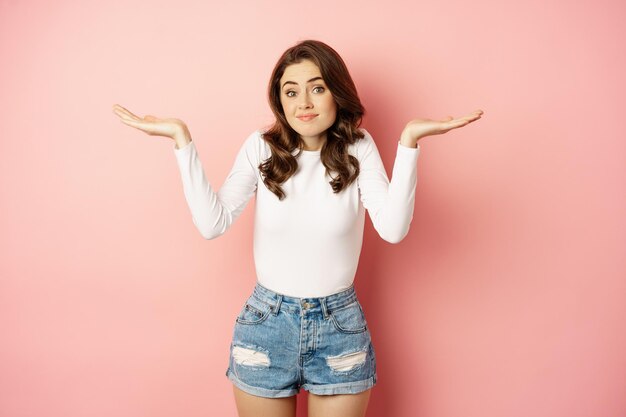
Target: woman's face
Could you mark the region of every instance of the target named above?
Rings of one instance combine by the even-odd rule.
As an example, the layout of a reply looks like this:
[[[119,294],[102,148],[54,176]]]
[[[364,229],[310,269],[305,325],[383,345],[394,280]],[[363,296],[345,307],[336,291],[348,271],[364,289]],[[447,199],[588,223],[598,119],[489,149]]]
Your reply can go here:
[[[322,145],[318,142],[326,139],[325,131],[335,122],[337,110],[335,101],[330,91],[327,87],[316,64],[309,60],[305,60],[301,62],[287,66],[280,80],[280,98],[284,113],[289,124],[310,146]],[[309,114],[315,116],[309,117],[301,117]]]

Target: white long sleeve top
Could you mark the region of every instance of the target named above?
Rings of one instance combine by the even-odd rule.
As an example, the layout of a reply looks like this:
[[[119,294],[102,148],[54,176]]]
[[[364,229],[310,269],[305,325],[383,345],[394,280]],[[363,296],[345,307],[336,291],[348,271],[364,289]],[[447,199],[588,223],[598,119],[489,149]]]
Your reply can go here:
[[[174,151],[182,180],[185,199],[189,207],[194,225],[205,239],[213,239],[225,233],[240,215],[253,195],[256,199],[254,223],[253,253],[258,283],[272,290],[291,297],[322,297],[345,290],[353,283],[361,251],[366,209],[369,214],[375,229],[382,238],[391,243],[398,243],[407,235],[413,216],[417,178],[417,163],[420,147],[412,148],[397,142],[397,151],[390,183],[374,140],[367,130],[359,128],[366,136],[349,146],[349,152],[360,161],[360,173],[357,180],[338,194],[334,194],[329,182],[332,178],[327,175],[320,158],[321,151],[303,151],[298,158],[298,171],[281,186],[287,195],[282,201],[264,185],[258,165],[271,156],[270,148],[258,130],[249,135],[239,150],[229,174],[217,193],[207,179],[196,148],[193,141]]]

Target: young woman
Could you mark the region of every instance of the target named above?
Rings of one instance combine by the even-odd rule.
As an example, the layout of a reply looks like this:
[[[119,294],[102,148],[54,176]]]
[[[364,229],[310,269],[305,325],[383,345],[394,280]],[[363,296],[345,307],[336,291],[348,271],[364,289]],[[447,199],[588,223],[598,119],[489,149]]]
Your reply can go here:
[[[479,110],[466,116],[441,120],[416,119],[407,123],[398,142],[391,183],[388,178],[374,140],[367,130],[359,127],[365,111],[343,60],[334,49],[320,41],[305,40],[286,50],[275,65],[269,84],[269,103],[276,119],[272,126],[252,132],[244,142],[222,187],[216,192],[206,178],[198,154],[185,123],[178,119],[149,116],[142,118],[115,104],[114,111],[124,123],[153,135],[169,137],[175,141],[174,150],[193,222],[204,238],[213,239],[225,233],[242,212],[252,196],[256,196],[253,251],[257,277],[255,286],[235,319],[227,376],[232,381],[239,416],[296,416],[296,394],[302,388],[308,391],[309,417],[357,417],[365,414],[371,390],[377,381],[375,353],[366,319],[353,284],[361,249],[366,209],[380,238],[396,244],[407,235],[413,215],[420,139],[460,127],[480,118],[483,112]]]

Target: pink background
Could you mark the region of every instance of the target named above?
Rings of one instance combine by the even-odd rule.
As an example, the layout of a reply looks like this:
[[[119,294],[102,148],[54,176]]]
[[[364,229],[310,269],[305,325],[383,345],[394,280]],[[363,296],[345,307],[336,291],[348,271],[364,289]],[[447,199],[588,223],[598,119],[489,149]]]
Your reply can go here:
[[[243,140],[250,132],[272,121],[265,88],[273,66],[283,49],[309,37],[327,42],[345,58],[368,113],[362,124],[373,134],[390,175],[400,131],[410,118],[458,116],[482,108],[483,118],[463,128],[423,139],[414,219],[408,236],[397,246],[381,240],[367,219],[364,247],[355,284],[366,311],[378,357],[379,383],[372,392],[368,416],[489,417],[610,417],[626,415],[626,145],[623,131],[626,59],[623,1],[544,2],[454,1],[341,2],[237,1],[214,3],[185,1],[0,1],[0,277],[0,417],[236,416],[231,384],[224,375],[234,318],[256,280],[251,250],[254,199],[228,233],[216,240],[204,241],[194,227],[184,198],[171,139],[149,136],[120,122],[111,109],[116,102],[139,114],[182,118],[190,128],[210,182],[219,189]],[[300,392],[299,415],[305,416],[306,392]]]

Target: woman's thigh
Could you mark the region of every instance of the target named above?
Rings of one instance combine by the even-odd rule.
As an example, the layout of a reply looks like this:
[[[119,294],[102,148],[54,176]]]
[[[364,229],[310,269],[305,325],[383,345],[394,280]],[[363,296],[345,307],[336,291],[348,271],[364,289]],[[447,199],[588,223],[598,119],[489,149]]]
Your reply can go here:
[[[316,395],[311,393],[308,394],[308,417],[361,417],[365,416],[371,392],[371,388],[357,394]]]
[[[276,398],[268,398],[256,396],[245,392],[233,385],[234,395],[239,417],[296,417],[296,395],[288,397]]]

